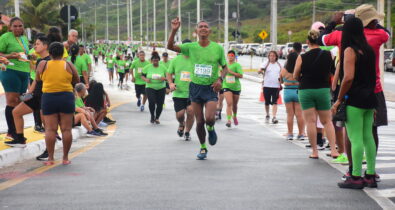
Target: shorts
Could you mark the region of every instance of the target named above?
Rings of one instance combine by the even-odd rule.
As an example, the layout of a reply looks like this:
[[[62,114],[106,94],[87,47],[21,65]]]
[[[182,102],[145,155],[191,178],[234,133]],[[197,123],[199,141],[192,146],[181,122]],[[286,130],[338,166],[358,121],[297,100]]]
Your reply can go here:
[[[24,103],[31,109],[34,111],[40,110],[41,108],[41,102],[42,98],[40,94],[40,96],[33,95],[33,99],[32,97],[30,100],[22,102]]]
[[[314,108],[319,111],[323,111],[330,110],[331,106],[331,96],[330,89],[328,88],[321,88],[319,89],[306,89],[298,90],[298,95],[302,110],[306,110],[312,108]]]
[[[211,101],[217,102],[218,101],[218,97],[216,92],[214,92],[213,87],[212,89],[211,85],[199,85],[191,82],[189,92],[190,90],[190,98],[191,102],[199,103],[200,104],[204,104]]]
[[[265,103],[266,106],[271,105],[277,105],[277,101],[279,96],[279,93],[280,89],[279,88],[263,87],[263,91],[264,95]]]
[[[69,114],[73,114],[75,111],[75,97],[73,93],[71,92],[58,92],[56,93],[43,93],[42,98],[41,104],[41,108],[43,113],[43,115],[48,115],[60,113]]]
[[[287,103],[295,102],[297,103],[299,102],[298,93],[298,89],[294,88],[296,89],[287,88],[284,88],[284,102]]]
[[[107,68],[108,73],[109,72],[113,72],[114,70],[114,68]]]
[[[130,72],[130,69],[125,69],[125,74]]]
[[[384,93],[382,92],[380,92],[375,94],[377,99],[377,105],[375,113],[374,123],[373,125],[377,127],[381,126],[385,126],[388,125],[388,120],[386,103]]]
[[[98,56],[94,56],[94,60],[96,64],[98,61]]]
[[[221,90],[224,92],[232,92],[232,94],[236,95],[240,95],[241,91],[235,91],[228,88],[225,88]]]
[[[139,99],[140,95],[145,95],[146,90],[145,85],[141,85],[135,84],[135,87],[136,97],[138,97]]]
[[[191,105],[191,102],[189,98],[181,98],[173,97],[174,104],[174,108],[175,112],[177,112],[187,109],[187,107]]]
[[[30,74],[26,72],[19,71],[10,69],[6,69],[6,71],[0,71],[0,79],[5,92],[13,92],[21,94],[26,92],[28,86]]]
[[[219,92],[220,95],[224,94],[224,89],[221,89]]]

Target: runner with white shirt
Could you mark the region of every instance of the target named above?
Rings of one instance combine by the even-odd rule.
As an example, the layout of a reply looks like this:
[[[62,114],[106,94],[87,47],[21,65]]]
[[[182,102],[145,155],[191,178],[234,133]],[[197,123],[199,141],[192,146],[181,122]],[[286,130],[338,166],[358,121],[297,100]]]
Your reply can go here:
[[[263,91],[265,102],[266,122],[270,122],[270,115],[269,113],[270,105],[272,105],[272,116],[273,114],[272,123],[277,125],[278,121],[276,118],[277,110],[277,102],[279,95],[281,85],[280,84],[280,73],[282,68],[278,61],[278,55],[276,51],[270,51],[268,57],[268,62],[263,64],[261,68],[258,73],[264,75],[263,87]]]

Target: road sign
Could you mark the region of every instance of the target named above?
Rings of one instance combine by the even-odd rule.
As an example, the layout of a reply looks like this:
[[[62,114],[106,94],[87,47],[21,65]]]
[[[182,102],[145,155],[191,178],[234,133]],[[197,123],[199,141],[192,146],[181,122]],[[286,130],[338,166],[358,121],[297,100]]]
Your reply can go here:
[[[262,30],[258,35],[262,40],[266,39],[268,35],[266,31],[264,30]]]
[[[70,8],[70,21],[72,22],[76,20],[77,20],[78,16],[78,11],[75,7],[71,5]],[[67,5],[63,7],[60,12],[60,16],[63,21],[67,23],[68,21],[68,7]]]

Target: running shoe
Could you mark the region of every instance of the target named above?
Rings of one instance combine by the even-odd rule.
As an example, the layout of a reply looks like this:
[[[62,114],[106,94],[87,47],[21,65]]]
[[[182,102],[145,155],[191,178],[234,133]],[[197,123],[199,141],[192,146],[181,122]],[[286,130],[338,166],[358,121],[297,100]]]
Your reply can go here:
[[[155,122],[155,124],[159,125],[160,123],[159,119],[156,119]]]
[[[349,170],[348,172],[345,172],[347,173],[343,175],[341,179],[344,181],[351,177],[351,174]]]
[[[305,140],[306,137],[303,135],[298,135],[297,138],[297,140],[301,141]]]
[[[140,107],[141,105],[141,98],[138,98],[137,105],[137,107]]]
[[[179,125],[179,127],[177,130],[177,134],[180,136],[178,137],[183,137],[184,133],[185,126],[183,125]],[[182,129],[179,128],[181,128],[182,126]]]
[[[190,133],[189,132],[185,132],[185,136],[184,134],[185,141],[190,141],[191,139]]]
[[[317,150],[325,150],[325,145],[318,144],[317,146]]]
[[[272,123],[275,124],[277,124],[278,123],[278,119],[277,121],[276,117],[273,117],[272,119]]]
[[[197,157],[199,160],[203,160],[207,158],[207,153],[208,153],[207,149],[203,148],[201,148],[199,154],[198,153]]]
[[[47,161],[49,156],[48,151],[46,150],[43,152],[44,153],[36,157],[37,160],[42,161]]]
[[[311,144],[306,144],[308,145],[305,145],[306,148],[311,148]]]
[[[7,141],[3,143],[6,144],[8,146],[18,148],[22,148],[26,147],[26,141],[25,139],[21,139],[15,138],[15,139],[11,141]]]
[[[12,134],[8,133],[7,134],[4,138],[7,140],[12,140],[10,141],[14,140],[14,138]]]
[[[377,188],[377,182],[375,176],[377,175],[370,175],[366,174],[366,170],[365,173],[363,180],[365,188],[366,187],[373,188]]]
[[[339,182],[338,185],[340,188],[357,189],[363,189],[365,184],[364,183],[364,179],[363,179],[360,177],[351,177],[353,176],[349,177],[343,182]]]
[[[337,158],[331,161],[333,164],[344,164],[342,165],[348,164],[348,159],[346,155],[344,154],[340,154]]]
[[[381,182],[381,178],[380,177],[376,172],[375,177],[376,182]]]
[[[144,105],[140,106],[140,111],[143,112],[144,110]]]
[[[270,116],[268,114],[265,119],[266,123],[269,123],[270,119]]]
[[[93,131],[95,131],[101,135],[102,136],[107,136],[108,134],[109,133],[105,133],[102,129],[98,128]]]
[[[102,120],[98,125],[98,127],[107,127],[108,125],[108,124],[103,122]]]
[[[229,120],[226,124],[226,127],[230,128],[231,126],[231,122]]]
[[[287,140],[293,140],[294,137],[293,134],[288,134],[287,136]]]
[[[208,131],[208,140],[210,145],[214,146],[216,144],[217,140],[217,135],[214,129],[212,131]]]
[[[41,126],[39,125],[35,125],[34,128],[34,132],[39,133],[45,133],[45,129]]]
[[[239,122],[238,124],[238,120],[237,117],[233,117],[234,125],[237,126],[238,126]]]
[[[111,118],[105,117],[103,118],[103,122],[109,125],[117,123],[116,122],[116,121],[109,119]]]
[[[91,131],[89,132],[88,130],[87,135],[89,137],[97,137],[102,135],[94,130]]]

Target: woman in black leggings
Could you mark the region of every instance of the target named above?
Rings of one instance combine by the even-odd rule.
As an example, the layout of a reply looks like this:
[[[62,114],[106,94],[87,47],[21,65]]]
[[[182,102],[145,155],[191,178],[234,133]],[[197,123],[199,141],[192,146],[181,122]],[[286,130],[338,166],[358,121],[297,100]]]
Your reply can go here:
[[[152,64],[146,66],[143,70],[141,78],[146,82],[146,93],[148,97],[150,113],[151,113],[151,118],[150,122],[153,124],[160,124],[159,119],[162,111],[165,98],[166,90],[166,84],[165,82],[166,78],[166,74],[167,68],[163,65],[159,65],[160,57],[157,52],[153,52],[151,59]]]

